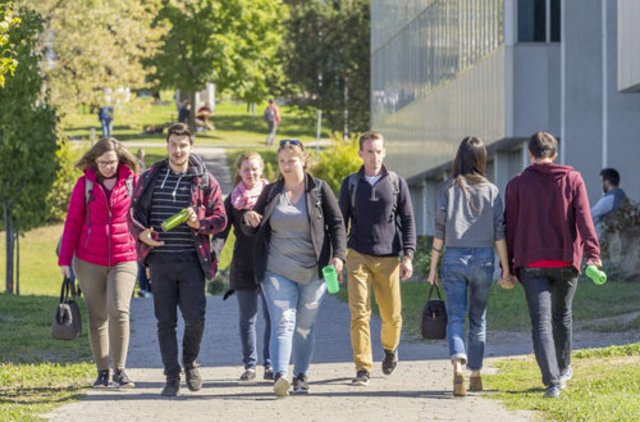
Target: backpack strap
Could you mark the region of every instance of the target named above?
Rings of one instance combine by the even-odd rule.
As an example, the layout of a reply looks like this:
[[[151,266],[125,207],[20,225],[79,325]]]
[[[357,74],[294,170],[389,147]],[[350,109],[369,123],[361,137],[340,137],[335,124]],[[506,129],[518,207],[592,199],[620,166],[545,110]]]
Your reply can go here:
[[[129,177],[125,180],[125,184],[127,189],[127,193],[130,199],[131,198],[133,197],[133,188],[134,190],[133,183],[133,175],[129,175]]]
[[[91,227],[90,226],[90,209],[89,205],[94,185],[93,181],[88,179],[85,176],[85,196],[86,224],[88,228],[90,234]]]
[[[359,182],[359,177],[358,173],[353,173],[348,176],[348,190],[350,197],[351,214],[353,215],[354,213],[356,202],[356,192],[357,186]]]

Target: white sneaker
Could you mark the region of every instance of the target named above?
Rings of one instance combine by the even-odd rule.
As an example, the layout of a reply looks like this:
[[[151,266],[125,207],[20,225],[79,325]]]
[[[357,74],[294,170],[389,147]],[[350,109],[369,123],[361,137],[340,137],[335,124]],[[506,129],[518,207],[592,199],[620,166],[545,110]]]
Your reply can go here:
[[[572,369],[570,366],[565,372],[564,374],[560,376],[560,386],[559,384],[560,389],[565,389],[569,380],[572,379],[573,375]]]
[[[274,391],[277,397],[281,398],[286,397],[290,394],[289,393],[290,384],[286,377],[285,376],[282,376],[278,377],[274,384]]]

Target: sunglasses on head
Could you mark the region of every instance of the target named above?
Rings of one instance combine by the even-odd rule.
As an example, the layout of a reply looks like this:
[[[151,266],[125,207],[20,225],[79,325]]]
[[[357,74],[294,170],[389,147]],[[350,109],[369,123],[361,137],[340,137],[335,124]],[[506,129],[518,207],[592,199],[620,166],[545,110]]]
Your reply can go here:
[[[281,139],[279,143],[280,148],[286,147],[288,145],[292,145],[300,147],[302,149],[304,149],[302,142],[297,139]]]

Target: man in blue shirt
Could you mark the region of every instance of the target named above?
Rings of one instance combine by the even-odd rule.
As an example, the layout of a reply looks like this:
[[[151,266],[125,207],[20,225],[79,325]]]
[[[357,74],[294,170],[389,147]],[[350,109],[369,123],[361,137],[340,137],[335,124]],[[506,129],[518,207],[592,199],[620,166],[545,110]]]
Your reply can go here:
[[[604,195],[591,209],[592,218],[599,238],[601,238],[604,231],[604,220],[606,216],[611,215],[617,211],[626,198],[626,193],[619,187],[620,177],[619,172],[612,168],[605,168],[600,173]]]

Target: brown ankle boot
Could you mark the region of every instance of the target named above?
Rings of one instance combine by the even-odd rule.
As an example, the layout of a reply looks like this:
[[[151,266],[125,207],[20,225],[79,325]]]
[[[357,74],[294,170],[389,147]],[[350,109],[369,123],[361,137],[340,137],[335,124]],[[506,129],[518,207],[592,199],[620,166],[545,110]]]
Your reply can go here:
[[[483,390],[483,386],[482,379],[480,375],[474,376],[472,375],[470,378],[469,390],[471,391],[478,392]]]

